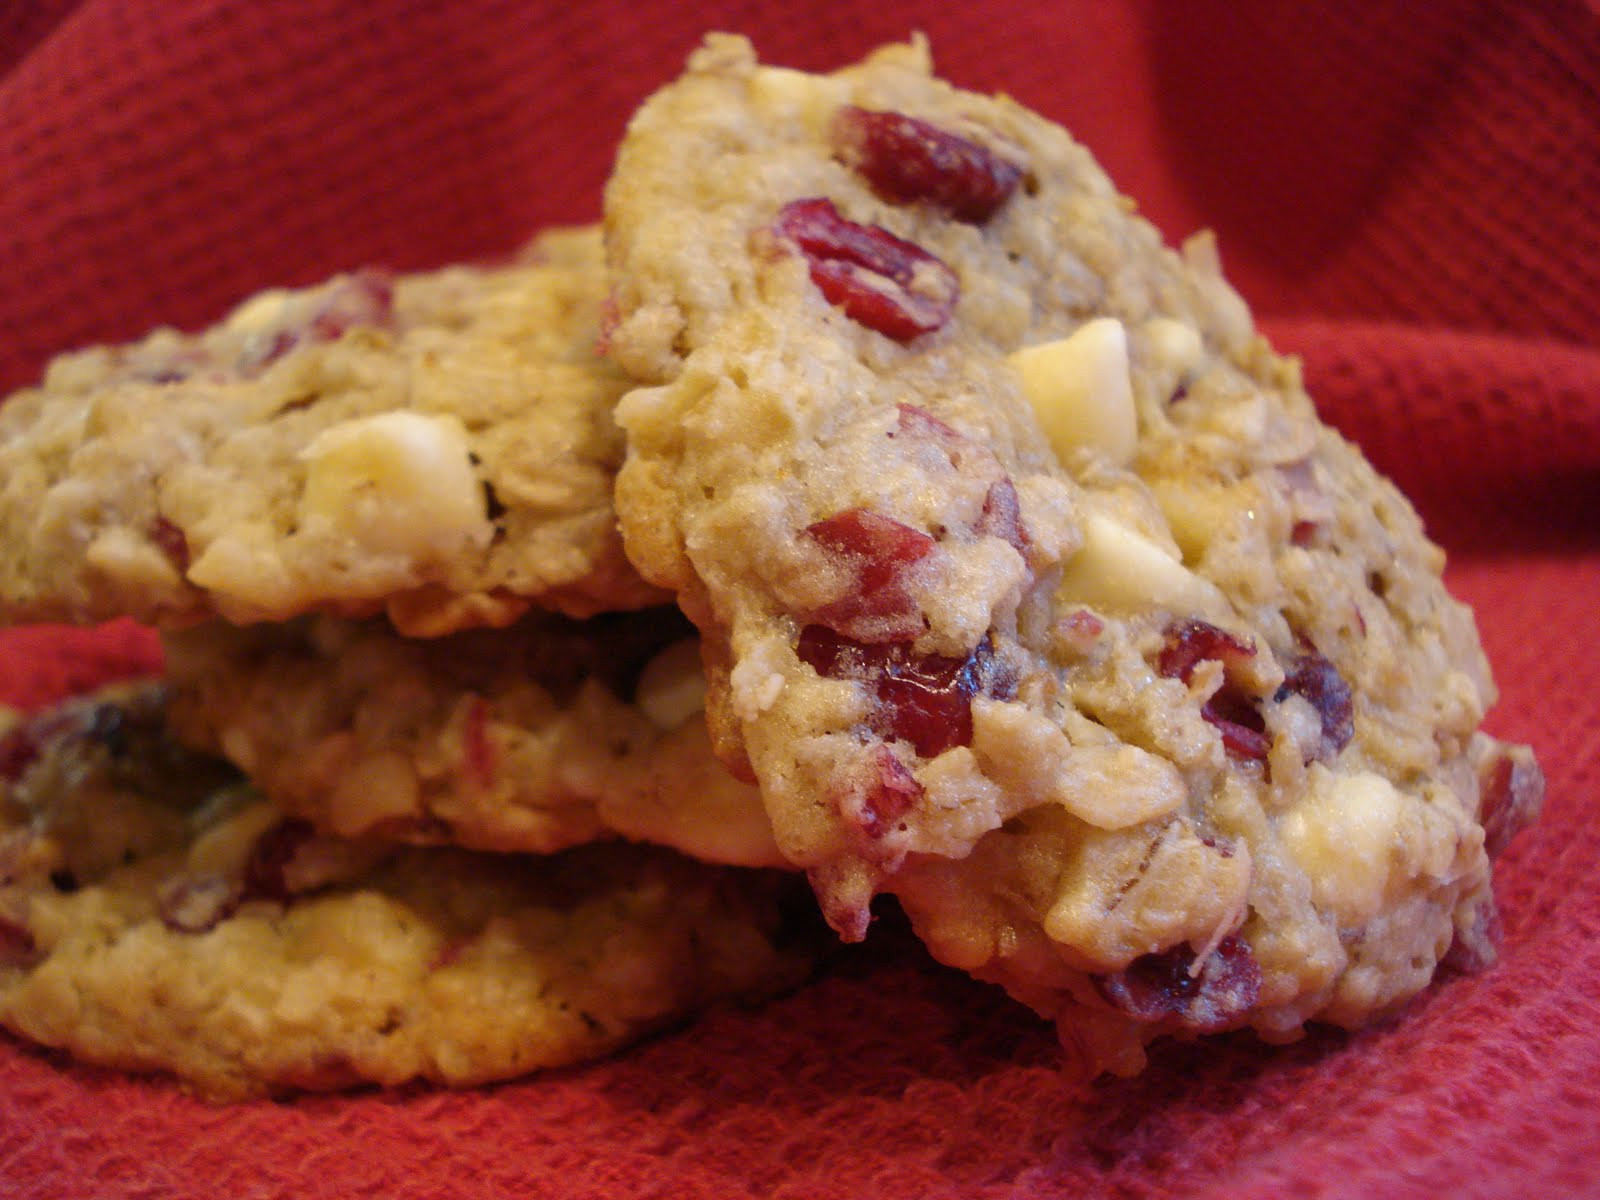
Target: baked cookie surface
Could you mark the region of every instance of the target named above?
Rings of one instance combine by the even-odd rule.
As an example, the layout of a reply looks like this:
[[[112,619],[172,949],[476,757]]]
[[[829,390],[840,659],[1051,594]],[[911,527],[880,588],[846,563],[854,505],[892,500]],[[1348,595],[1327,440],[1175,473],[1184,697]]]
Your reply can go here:
[[[355,622],[322,616],[240,629],[218,621],[165,635],[171,728],[184,744],[230,759],[273,803],[329,832],[503,851],[551,852],[589,841],[620,836],[674,847],[697,859],[747,866],[783,866],[756,789],[731,777],[711,752],[703,718],[703,684],[694,629],[672,608],[572,620],[536,612],[503,629],[466,631],[433,639],[400,638],[380,619]]]
[[[1441,555],[1402,496],[1317,417],[1294,365],[1261,341],[1204,237],[1172,252],[1066,132],[1007,100],[964,93],[932,77],[923,45],[891,47],[828,77],[762,66],[743,39],[715,36],[633,119],[607,192],[606,234],[616,308],[609,353],[642,382],[617,408],[629,445],[616,497],[628,551],[647,579],[672,589],[706,638],[712,727],[725,760],[759,780],[781,849],[810,875],[829,921],[847,938],[863,937],[874,892],[894,891],[932,951],[1054,1017],[1095,1069],[1137,1070],[1150,1036],[1248,1026],[1282,1039],[1313,1018],[1358,1025],[1422,989],[1445,957],[1470,966],[1493,957],[1489,853],[1536,814],[1543,785],[1531,755],[1477,732],[1494,690],[1469,613],[1444,592]]]
[[[817,943],[797,933],[787,875],[702,866],[665,851],[622,845],[595,846],[549,857],[486,854],[319,835],[273,809],[223,768],[178,751],[164,738],[159,688],[113,690],[13,724],[0,741],[0,1026],[89,1062],[133,1070],[170,1072],[208,1099],[229,1100],[294,1090],[427,1081],[461,1087],[597,1057],[719,1001],[759,1000],[801,982]]]
[[[533,241],[517,263],[395,277],[359,271],[311,289],[262,292],[201,335],[162,330],[131,346],[80,351],[53,361],[39,387],[14,394],[0,412],[0,619],[93,622],[122,615],[161,625],[184,625],[216,614],[233,621],[283,620],[303,612],[386,613],[406,632],[430,635],[464,627],[503,624],[534,605],[580,615],[660,601],[626,564],[615,529],[610,488],[622,445],[609,413],[623,380],[593,354],[602,289],[598,235],[592,230],[553,231]]]

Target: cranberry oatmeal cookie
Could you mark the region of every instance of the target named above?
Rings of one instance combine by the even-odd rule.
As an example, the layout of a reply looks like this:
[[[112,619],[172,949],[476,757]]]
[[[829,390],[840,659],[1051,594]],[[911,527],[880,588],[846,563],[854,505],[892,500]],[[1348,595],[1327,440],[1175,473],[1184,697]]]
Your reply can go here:
[[[502,630],[470,630],[435,639],[400,638],[380,617],[358,622],[323,616],[242,628],[216,622],[165,635],[170,722],[180,742],[230,759],[274,804],[328,831],[501,851],[547,852],[617,835],[672,846],[697,859],[748,866],[783,866],[756,789],[731,777],[711,753],[702,713],[704,688],[693,630],[673,608],[573,620],[535,613]]]
[[[1490,856],[1536,814],[1543,785],[1531,755],[1477,731],[1494,690],[1470,615],[1441,586],[1442,558],[1404,498],[1317,417],[1293,364],[1262,341],[1203,235],[1173,252],[1067,133],[1012,102],[959,91],[932,76],[924,44],[896,45],[826,77],[760,65],[744,39],[715,35],[632,120],[607,192],[606,232],[615,307],[608,351],[642,383],[617,408],[629,445],[616,496],[628,552],[646,578],[672,590],[704,636],[710,720],[720,756],[760,784],[782,852],[808,872],[830,923],[848,940],[864,936],[874,893],[894,892],[932,952],[1052,1016],[1094,1069],[1136,1072],[1152,1036],[1253,1027],[1270,1039],[1292,1038],[1312,1018],[1353,1026],[1400,1005],[1449,960],[1471,967],[1493,957]]]
[[[660,601],[626,564],[615,529],[610,486],[622,443],[609,414],[623,379],[594,355],[602,288],[598,233],[592,230],[553,231],[532,243],[518,263],[492,268],[457,267],[399,278],[361,271],[310,289],[261,293],[199,336],[161,329],[136,345],[68,353],[51,364],[40,387],[11,396],[0,416],[0,619],[90,622],[119,615],[174,626],[216,614],[233,621],[282,620],[306,611],[386,613],[408,633],[431,635],[467,626],[504,624],[534,605],[580,615]]]
[[[803,981],[817,945],[796,922],[789,875],[703,866],[662,850],[618,844],[586,847],[549,857],[486,854],[321,835],[278,812],[222,766],[186,755],[165,740],[159,687],[112,690],[12,724],[0,737],[0,1026],[94,1064],[177,1074],[187,1087],[213,1100],[421,1079],[460,1087],[598,1057],[718,1001],[764,999]]]

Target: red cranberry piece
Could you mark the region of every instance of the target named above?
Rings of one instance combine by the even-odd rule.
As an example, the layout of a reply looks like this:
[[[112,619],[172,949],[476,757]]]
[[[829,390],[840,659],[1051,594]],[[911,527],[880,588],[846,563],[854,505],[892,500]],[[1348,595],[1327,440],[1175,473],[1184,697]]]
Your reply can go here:
[[[1291,527],[1290,539],[1293,545],[1303,548],[1310,545],[1321,527],[1318,522],[1307,520],[1296,520]]]
[[[150,539],[173,564],[181,574],[186,573],[191,561],[191,555],[186,536],[181,528],[166,518],[158,516],[147,531]]]
[[[34,961],[37,954],[36,942],[30,930],[22,924],[0,914],[0,966],[9,967],[27,966]]]
[[[1168,630],[1166,642],[1157,659],[1157,670],[1162,675],[1188,682],[1200,661],[1211,660],[1222,662],[1225,674],[1224,684],[1202,707],[1201,716],[1220,730],[1225,750],[1233,757],[1265,761],[1270,751],[1271,742],[1256,700],[1226,677],[1229,669],[1238,667],[1256,654],[1254,646],[1211,624],[1197,619],[1188,619]]]
[[[1317,758],[1327,760],[1336,756],[1353,738],[1353,700],[1350,687],[1336,668],[1327,658],[1313,651],[1299,656],[1293,660],[1275,700],[1281,701],[1291,694],[1298,694],[1311,703],[1321,719],[1321,740]]]
[[[1252,699],[1226,686],[1202,706],[1201,717],[1218,729],[1221,734],[1225,751],[1234,757],[1262,761],[1267,760],[1271,747],[1271,738],[1266,734],[1264,720]]]
[[[849,593],[813,614],[815,619],[847,636],[864,641],[882,641],[908,638],[922,631],[922,619],[905,587],[904,572],[934,551],[936,544],[932,537],[892,519],[864,509],[849,509],[813,524],[804,532],[846,565],[854,577]]]
[[[958,278],[944,262],[913,243],[899,238],[880,227],[854,223],[843,217],[826,197],[793,201],[781,210],[773,228],[779,237],[795,243],[807,260],[811,278],[829,302],[841,308],[849,318],[902,344],[943,327],[952,315],[959,292]]]
[[[1170,1021],[1200,1033],[1218,1032],[1237,1022],[1258,1000],[1261,982],[1261,970],[1248,944],[1236,934],[1224,938],[1195,972],[1195,953],[1187,944],[1135,959],[1124,971],[1093,978],[1102,996],[1117,1009],[1140,1021],[1152,1023]]]
[[[386,272],[369,268],[363,268],[338,280],[330,289],[308,323],[307,333],[312,340],[329,341],[339,338],[351,329],[358,327],[381,327],[390,324],[393,314],[393,278]]]
[[[878,839],[891,832],[895,826],[915,805],[925,792],[905,765],[885,746],[880,744],[873,749],[871,756],[872,775],[859,798],[859,812],[853,815],[862,831],[872,838]]]
[[[1085,655],[1092,651],[1105,629],[1104,622],[1090,610],[1079,608],[1060,617],[1055,623],[1052,636],[1063,649],[1079,655]]]
[[[474,696],[470,702],[463,728],[463,754],[467,775],[478,788],[487,789],[493,782],[497,773],[499,756],[497,748],[489,733],[489,704],[484,698]]]
[[[1542,807],[1545,785],[1543,773],[1531,752],[1524,747],[1501,747],[1480,769],[1480,821],[1484,830],[1486,852],[1492,857],[1498,857],[1516,834],[1534,822]]]
[[[1165,677],[1176,677],[1187,683],[1197,665],[1204,660],[1221,661],[1225,668],[1251,659],[1256,652],[1253,645],[1214,625],[1198,619],[1187,619],[1168,629],[1165,643],[1157,661],[1158,672]]]
[[[334,341],[356,327],[385,327],[393,321],[393,279],[388,273],[373,269],[362,269],[331,283],[314,309],[300,325],[275,330],[268,341],[249,348],[237,366],[247,374],[260,371],[302,344]]]
[[[920,407],[910,404],[902,403],[897,405],[897,432],[943,443],[948,447],[955,447],[968,440],[952,426]]]
[[[997,537],[1009,543],[1026,559],[1032,544],[1021,518],[1019,497],[1013,482],[1009,477],[1003,477],[991,485],[986,495],[981,515],[973,530],[980,535]]]
[[[877,704],[867,723],[879,736],[907,741],[923,757],[933,757],[947,749],[970,744],[972,736],[971,699],[988,685],[990,692],[1009,691],[1009,682],[992,665],[992,644],[987,638],[966,660],[914,653],[909,643],[863,644],[846,639],[823,625],[809,625],[801,632],[796,654],[825,678],[860,680],[872,687]]]
[[[847,106],[840,109],[831,128],[833,143],[843,160],[861,175],[879,197],[893,204],[927,203],[960,221],[975,224],[988,220],[1013,194],[1023,175],[1022,168],[982,145],[942,129],[926,121],[897,113]]]
[[[299,819],[286,819],[266,830],[256,841],[244,871],[243,892],[246,898],[286,902],[292,894],[287,872],[298,851],[314,837],[314,830],[309,823]]]
[[[1502,937],[1502,927],[1497,906],[1491,897],[1487,897],[1473,911],[1471,920],[1466,929],[1457,928],[1450,946],[1440,963],[1443,968],[1463,974],[1479,974],[1494,963],[1497,957],[1497,949]]]
[[[42,747],[35,721],[22,721],[0,736],[0,783],[14,784],[41,755]]]

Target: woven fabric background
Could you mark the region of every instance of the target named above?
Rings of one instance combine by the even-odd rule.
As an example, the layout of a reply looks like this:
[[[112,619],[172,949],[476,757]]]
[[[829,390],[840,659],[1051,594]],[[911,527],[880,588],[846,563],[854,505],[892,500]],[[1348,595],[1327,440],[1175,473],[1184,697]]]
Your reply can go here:
[[[0,1194],[10,1197],[578,1198],[1419,1197],[1600,1196],[1600,346],[1600,17],[1593,0],[1275,3],[1271,0],[1066,0],[1051,4],[794,4],[784,0],[602,0],[586,5],[538,0],[15,1],[0,6],[0,390],[31,382],[51,353],[85,342],[134,337],[158,322],[197,326],[249,291],[371,261],[406,269],[502,252],[542,224],[590,220],[625,117],[711,27],[749,32],[770,61],[824,69],[921,28],[945,76],[977,90],[1003,90],[1071,127],[1170,237],[1215,227],[1231,274],[1280,345],[1301,354],[1321,408],[1409,489],[1451,555],[1450,584],[1474,605],[1504,693],[1490,728],[1536,745],[1550,780],[1546,817],[1500,864],[1507,940],[1489,974],[1439,983],[1390,1026],[1270,1049],[1245,1036],[1161,1048],[1141,1079],[1084,1086],[1061,1075],[1051,1032],[991,990],[931,966],[890,929],[810,988],[760,1013],[721,1013],[601,1065],[460,1095],[416,1090],[208,1109],[168,1085],[82,1068],[0,1037]],[[101,630],[22,629],[0,633],[0,702],[29,705],[157,663],[148,633],[120,623]]]

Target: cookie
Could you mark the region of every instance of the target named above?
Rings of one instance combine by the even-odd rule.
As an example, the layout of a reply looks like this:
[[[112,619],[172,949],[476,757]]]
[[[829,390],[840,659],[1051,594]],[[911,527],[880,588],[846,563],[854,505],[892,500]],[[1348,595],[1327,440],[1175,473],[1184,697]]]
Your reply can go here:
[[[1470,614],[1441,585],[1442,556],[1403,497],[1318,418],[1294,364],[1263,342],[1204,235],[1170,250],[1069,134],[1012,101],[962,92],[933,76],[924,43],[890,47],[825,77],[759,65],[745,40],[715,35],[632,119],[607,190],[605,225],[616,310],[608,352],[642,383],[617,408],[629,447],[616,492],[627,550],[647,579],[673,590],[706,639],[710,719],[720,755],[760,784],[781,850],[808,872],[830,922],[848,940],[864,936],[874,893],[894,892],[932,952],[1052,1016],[1094,1070],[1137,1071],[1150,1037],[1248,1027],[1286,1039],[1313,1018],[1353,1026],[1395,1007],[1427,984],[1441,960],[1478,965],[1493,956],[1489,853],[1536,814],[1542,785],[1532,755],[1478,732],[1494,690]]]
[[[503,851],[550,852],[596,839],[622,837],[670,845],[697,859],[749,866],[783,866],[756,789],[733,778],[711,754],[702,713],[704,691],[694,630],[673,608],[574,620],[535,613],[502,630],[470,630],[434,639],[401,638],[380,618],[354,622],[323,616],[242,628],[216,622],[165,635],[170,722],[179,741],[232,760],[276,805],[331,832]]]
[[[595,1058],[721,1001],[758,1001],[802,981],[814,950],[786,897],[792,876],[699,865],[665,851],[615,844],[538,857],[412,847],[314,834],[304,822],[286,818],[214,764],[184,756],[163,739],[159,688],[106,693],[16,725],[0,741],[7,765],[0,786],[0,1023],[20,1036],[99,1065],[176,1074],[186,1087],[212,1100],[417,1080],[462,1087]]]
[[[580,616],[660,601],[626,564],[609,498],[622,443],[609,413],[622,378],[593,355],[603,288],[597,232],[554,231],[534,241],[518,263],[490,268],[458,267],[396,278],[370,271],[341,276],[315,288],[260,293],[204,334],[158,330],[136,345],[68,353],[50,365],[41,386],[12,395],[0,411],[0,620],[90,622],[122,615],[169,627],[217,616],[236,622],[285,619],[312,610],[354,615],[384,612],[406,632],[424,635],[508,622],[534,605]]]

